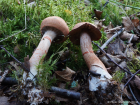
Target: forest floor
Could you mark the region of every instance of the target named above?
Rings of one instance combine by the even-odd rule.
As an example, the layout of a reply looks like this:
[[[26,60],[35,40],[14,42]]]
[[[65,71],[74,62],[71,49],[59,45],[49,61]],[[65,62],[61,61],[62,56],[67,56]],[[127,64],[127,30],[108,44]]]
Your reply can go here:
[[[73,0],[0,0],[0,72],[0,105],[43,105],[47,104],[52,105],[112,105],[116,104],[120,105],[140,105],[140,39],[140,4],[139,0]],[[52,42],[48,52],[41,56],[40,60],[37,65],[35,65],[32,71],[31,59],[37,50],[42,37],[41,33],[42,31],[41,24],[44,19],[53,16],[57,16],[62,18],[66,23],[70,31],[65,36],[66,40],[59,44]],[[76,24],[82,22],[88,22],[89,28],[84,24],[80,32],[84,32],[88,30],[88,34],[98,34],[97,37],[102,37],[98,40],[90,42],[95,55],[91,57],[85,58],[85,54],[93,54],[93,52],[88,50],[83,53],[81,47],[72,42],[71,36],[71,32]],[[26,72],[30,78],[33,76],[32,80],[24,83]],[[91,26],[98,30],[92,32]],[[90,70],[94,65],[97,70]],[[88,61],[96,63],[90,65]],[[80,35],[78,40],[82,43]],[[100,60],[102,66],[99,65]],[[37,73],[34,73],[35,69]],[[96,60],[95,54],[97,58]]]

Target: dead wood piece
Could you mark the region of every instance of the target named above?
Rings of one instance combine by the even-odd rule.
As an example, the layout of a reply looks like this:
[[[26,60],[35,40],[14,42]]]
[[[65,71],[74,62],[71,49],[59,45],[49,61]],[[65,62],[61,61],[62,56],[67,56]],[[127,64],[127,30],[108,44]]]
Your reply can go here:
[[[9,70],[5,70],[3,74],[0,79],[0,83],[2,83],[2,82],[6,76],[8,74]]]
[[[80,100],[81,96],[82,95],[78,92],[68,90],[59,88],[57,87],[52,86],[50,90],[51,90],[51,91],[56,93],[56,95],[69,98],[73,99]]]
[[[11,77],[5,77],[1,83],[1,85],[14,85],[18,83],[16,79]],[[0,77],[1,79],[1,75]]]
[[[121,26],[117,26],[117,27],[104,31],[107,33],[114,33],[118,31],[123,27]]]

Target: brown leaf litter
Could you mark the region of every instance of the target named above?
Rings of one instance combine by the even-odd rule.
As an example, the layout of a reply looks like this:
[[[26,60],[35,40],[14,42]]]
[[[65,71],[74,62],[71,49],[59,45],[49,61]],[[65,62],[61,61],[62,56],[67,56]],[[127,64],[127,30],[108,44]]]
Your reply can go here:
[[[119,38],[117,39],[113,42],[108,45],[107,53],[111,54],[112,55],[121,55],[125,56],[123,52],[124,52],[125,45],[123,41]]]
[[[75,75],[75,71],[71,70],[70,68],[66,67],[67,68],[63,71],[55,71],[56,77],[63,81],[69,82],[70,80],[71,82],[71,78],[74,73]]]

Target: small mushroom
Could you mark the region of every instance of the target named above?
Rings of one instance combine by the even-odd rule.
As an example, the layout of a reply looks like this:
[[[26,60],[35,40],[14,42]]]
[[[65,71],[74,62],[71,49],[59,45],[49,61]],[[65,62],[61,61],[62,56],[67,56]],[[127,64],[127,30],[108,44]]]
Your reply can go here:
[[[66,36],[68,35],[69,29],[65,21],[61,18],[56,16],[54,16],[46,18],[42,21],[40,31],[41,29],[41,33],[43,36],[38,46],[31,57],[29,61],[30,65],[30,71],[28,79],[31,79],[32,80],[37,73],[37,68],[36,68],[40,61],[43,55],[46,55],[52,42],[52,41],[58,43],[60,43],[66,40]],[[24,77],[23,75],[24,79],[27,77],[25,77],[27,73],[25,71],[24,73]]]
[[[94,91],[98,90],[99,85],[100,86],[104,89],[107,87],[107,81],[105,80],[112,78],[110,74],[107,71],[107,70],[104,65],[100,60],[94,53],[92,47],[91,41],[94,40],[96,41],[100,39],[101,38],[101,34],[100,32],[93,24],[85,22],[81,22],[81,23],[76,24],[70,33],[69,32],[71,42],[74,42],[72,43],[79,45],[80,43],[82,53],[86,63],[89,69],[90,70],[91,70],[96,73],[101,74],[101,76],[99,77],[93,77],[92,75],[90,80],[89,78],[89,89],[90,91]]]

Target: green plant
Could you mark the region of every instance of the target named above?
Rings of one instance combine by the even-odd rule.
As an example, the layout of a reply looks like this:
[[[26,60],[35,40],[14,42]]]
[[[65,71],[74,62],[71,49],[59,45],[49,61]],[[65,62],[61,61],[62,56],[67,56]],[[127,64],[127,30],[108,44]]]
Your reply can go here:
[[[53,53],[48,60],[43,62],[44,58],[45,60],[45,55],[43,56],[42,57],[39,63],[39,65],[37,65],[38,72],[37,77],[37,81],[38,79],[37,83],[41,86],[43,90],[46,90],[50,88],[50,86],[51,86],[56,83],[56,79],[53,75],[52,77],[52,74],[57,68],[56,64],[58,61],[60,57],[60,56],[55,57],[57,56],[55,55],[59,53],[57,52],[55,53]],[[64,52],[67,48],[64,48],[62,51]]]
[[[56,55],[54,54],[52,54],[48,61],[47,61],[43,63],[41,63],[42,61],[45,57],[44,55],[40,61],[40,64],[37,66],[38,70],[37,81],[38,79],[37,83],[41,86],[43,90],[45,90],[49,89],[52,84],[56,82],[56,78],[52,77],[51,76],[53,71],[56,70],[56,65],[55,65],[58,60],[58,58],[54,60],[53,61],[53,57]]]
[[[113,75],[112,79],[118,82],[118,83],[122,83],[121,82],[123,78],[125,73],[122,73],[124,72],[117,70],[119,71],[116,71]]]
[[[132,73],[134,73],[138,70],[140,69],[140,58],[139,57],[133,56],[133,59],[129,62],[127,62],[128,67]],[[137,75],[140,76],[139,72]]]
[[[61,0],[57,1],[51,0],[36,0],[36,6],[30,7],[27,6],[28,2],[27,2],[25,6],[26,8],[27,28],[25,31],[13,37],[6,40],[1,43],[3,45],[7,45],[6,48],[9,52],[13,54],[13,56],[14,56],[21,61],[23,61],[23,60],[26,55],[30,55],[31,56],[33,51],[38,44],[40,40],[41,35],[40,34],[40,24],[43,19],[50,16],[59,16],[65,20],[71,30],[75,24],[79,22],[86,21],[93,23],[93,19],[92,21],[90,14],[89,16],[90,11],[91,13],[92,7],[91,5],[87,7],[85,6],[84,1],[85,0],[81,0],[79,3],[79,0]],[[16,33],[25,28],[25,15],[24,4],[22,0],[20,5],[19,5],[16,0],[1,0],[0,3],[0,20],[4,20],[2,21],[0,21],[0,40],[1,40],[12,34]],[[0,50],[0,54],[2,57],[3,55],[5,60],[0,60],[0,63],[4,63],[10,61],[8,60],[12,60],[5,52],[1,51]],[[14,53],[13,49],[17,44],[21,45],[20,56]],[[59,46],[58,44],[52,44],[51,49],[48,53],[50,56],[52,52],[53,54]],[[78,3],[78,7],[77,5]]]

